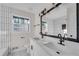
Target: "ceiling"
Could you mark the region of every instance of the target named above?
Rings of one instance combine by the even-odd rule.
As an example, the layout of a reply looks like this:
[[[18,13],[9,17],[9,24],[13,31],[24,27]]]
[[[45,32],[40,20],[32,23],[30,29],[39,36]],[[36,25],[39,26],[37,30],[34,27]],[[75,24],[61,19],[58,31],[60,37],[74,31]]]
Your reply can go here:
[[[18,9],[26,12],[34,13],[34,14],[38,15],[45,7],[46,9],[50,9],[53,6],[52,3],[4,3],[4,5],[9,6],[9,7],[15,8],[15,9]],[[64,3],[61,5],[61,9],[58,8],[58,9],[55,9],[55,11],[52,11],[51,13],[47,14],[47,16],[46,17],[51,19],[55,19],[56,18],[62,17],[63,15],[66,15],[66,9],[67,9],[67,7],[68,7],[73,4],[72,3]],[[63,9],[62,11],[61,9]],[[56,12],[55,12],[56,11]]]
[[[4,5],[14,8],[22,10],[28,12],[34,13],[41,12],[41,10],[43,10],[45,8],[50,8],[52,5],[52,3],[4,3]]]

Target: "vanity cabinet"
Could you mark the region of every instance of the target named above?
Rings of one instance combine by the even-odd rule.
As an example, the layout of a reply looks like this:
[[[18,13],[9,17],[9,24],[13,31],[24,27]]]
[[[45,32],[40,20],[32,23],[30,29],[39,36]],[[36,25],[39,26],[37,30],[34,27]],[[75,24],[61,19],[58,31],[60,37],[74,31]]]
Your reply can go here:
[[[30,49],[31,55],[34,56],[48,56],[48,53],[41,47],[43,46],[39,46],[41,45],[37,42],[35,41],[37,40],[31,40]]]

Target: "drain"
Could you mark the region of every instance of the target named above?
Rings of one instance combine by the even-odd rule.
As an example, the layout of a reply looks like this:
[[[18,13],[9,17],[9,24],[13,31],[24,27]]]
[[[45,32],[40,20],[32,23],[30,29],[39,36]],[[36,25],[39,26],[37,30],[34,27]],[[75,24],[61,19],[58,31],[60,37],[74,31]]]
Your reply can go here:
[[[58,51],[55,53],[60,54],[60,52]]]

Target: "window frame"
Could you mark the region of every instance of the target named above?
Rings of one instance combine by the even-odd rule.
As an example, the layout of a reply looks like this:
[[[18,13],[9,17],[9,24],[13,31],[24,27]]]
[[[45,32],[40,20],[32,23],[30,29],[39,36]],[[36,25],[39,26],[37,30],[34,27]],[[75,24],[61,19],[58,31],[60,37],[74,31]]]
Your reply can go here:
[[[22,24],[24,28],[25,26],[24,27],[25,23],[25,21],[21,22],[23,20],[27,20],[27,24],[26,24],[28,27],[27,26],[27,30],[29,33],[29,28],[30,28],[28,23],[29,19],[27,18],[15,16],[13,16],[13,31],[21,32],[22,29],[23,31]],[[18,22],[16,22],[16,19],[18,19]],[[15,21],[14,23],[14,19],[15,17]],[[16,30],[15,31],[15,29],[16,29]]]

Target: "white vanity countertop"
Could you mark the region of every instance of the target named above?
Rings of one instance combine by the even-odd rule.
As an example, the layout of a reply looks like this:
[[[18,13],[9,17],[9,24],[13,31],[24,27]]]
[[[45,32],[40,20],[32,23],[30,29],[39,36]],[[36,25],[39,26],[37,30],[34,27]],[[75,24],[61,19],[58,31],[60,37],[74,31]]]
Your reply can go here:
[[[55,43],[51,42],[50,42],[46,44],[43,43],[42,40],[38,40],[34,39],[35,42],[36,40],[36,43],[40,45],[42,49],[43,48],[50,56],[61,56],[59,55],[64,56],[79,56],[79,43],[68,41],[67,40],[64,42],[65,46],[63,46],[57,43],[60,41],[57,39],[56,38],[57,41]],[[60,54],[55,53],[57,52],[60,52]],[[55,41],[55,39],[53,40]]]
[[[40,45],[41,48],[45,50],[43,51],[47,51],[45,52],[50,56],[57,56],[59,55],[55,52],[59,51],[56,49],[54,52],[54,49],[52,49],[46,46],[45,44],[46,42],[43,43],[41,40],[38,40],[34,39],[35,42],[39,45]]]

